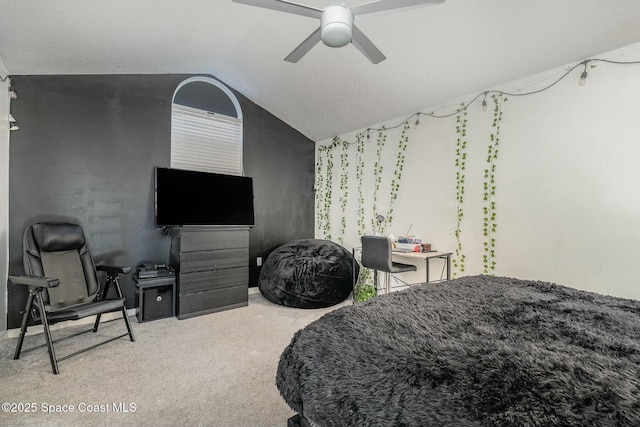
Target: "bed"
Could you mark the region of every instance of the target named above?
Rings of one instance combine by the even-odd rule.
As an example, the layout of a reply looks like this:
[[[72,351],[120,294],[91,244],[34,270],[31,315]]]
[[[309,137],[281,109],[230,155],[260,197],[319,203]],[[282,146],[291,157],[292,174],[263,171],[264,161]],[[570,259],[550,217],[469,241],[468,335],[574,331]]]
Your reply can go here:
[[[367,302],[336,309],[297,332],[281,356],[276,375],[276,384],[283,398],[297,414],[289,420],[288,425],[340,426],[640,426],[640,302],[595,294],[545,282],[486,276],[473,276],[435,284],[426,284],[375,298]]]

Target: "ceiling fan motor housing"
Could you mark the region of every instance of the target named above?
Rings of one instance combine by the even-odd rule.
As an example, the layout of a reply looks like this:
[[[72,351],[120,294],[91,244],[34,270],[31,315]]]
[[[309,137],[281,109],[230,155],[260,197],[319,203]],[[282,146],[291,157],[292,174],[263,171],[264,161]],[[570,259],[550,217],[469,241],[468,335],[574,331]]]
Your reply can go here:
[[[350,43],[352,39],[352,26],[354,19],[353,12],[349,8],[339,5],[331,5],[324,8],[321,18],[321,39],[326,46],[335,47],[341,47]]]

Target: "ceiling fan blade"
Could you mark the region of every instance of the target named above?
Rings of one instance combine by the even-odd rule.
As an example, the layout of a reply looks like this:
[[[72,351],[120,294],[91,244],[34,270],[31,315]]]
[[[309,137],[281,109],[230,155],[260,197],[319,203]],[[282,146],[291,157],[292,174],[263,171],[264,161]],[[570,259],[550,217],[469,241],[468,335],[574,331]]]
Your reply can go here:
[[[381,52],[365,34],[354,24],[352,27],[352,44],[368,58],[373,64],[377,64],[385,60],[386,56]]]
[[[444,3],[445,0],[377,0],[375,1],[355,6],[351,8],[354,15],[359,15],[406,7],[415,6],[424,6]]]
[[[296,63],[316,45],[321,39],[321,28],[319,27],[312,33],[299,45],[284,59],[284,60],[292,63]]]
[[[321,18],[323,10],[285,0],[233,0],[233,2],[243,4],[259,7],[305,16],[315,18]]]

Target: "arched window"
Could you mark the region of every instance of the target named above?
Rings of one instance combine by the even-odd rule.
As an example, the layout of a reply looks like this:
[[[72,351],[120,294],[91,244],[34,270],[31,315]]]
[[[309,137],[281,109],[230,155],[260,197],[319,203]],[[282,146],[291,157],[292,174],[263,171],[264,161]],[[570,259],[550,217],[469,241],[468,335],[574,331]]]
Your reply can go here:
[[[227,87],[215,79],[206,77],[193,77],[184,81],[177,87],[173,97],[172,106],[171,149],[171,167],[182,169],[238,175],[243,175],[242,156],[243,135],[242,112],[237,98]]]

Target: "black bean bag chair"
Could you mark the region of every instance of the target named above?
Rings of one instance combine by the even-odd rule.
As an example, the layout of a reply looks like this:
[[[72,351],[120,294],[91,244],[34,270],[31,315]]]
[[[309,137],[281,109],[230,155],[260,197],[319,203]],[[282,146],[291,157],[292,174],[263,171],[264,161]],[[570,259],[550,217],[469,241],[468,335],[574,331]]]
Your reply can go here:
[[[313,239],[303,239],[290,242],[279,247],[270,254],[263,265],[259,278],[259,288],[263,296],[271,302],[284,306],[300,308],[317,308],[328,307],[342,302],[350,295],[353,285],[353,255],[339,244],[327,240]],[[356,279],[359,268],[356,262]]]

